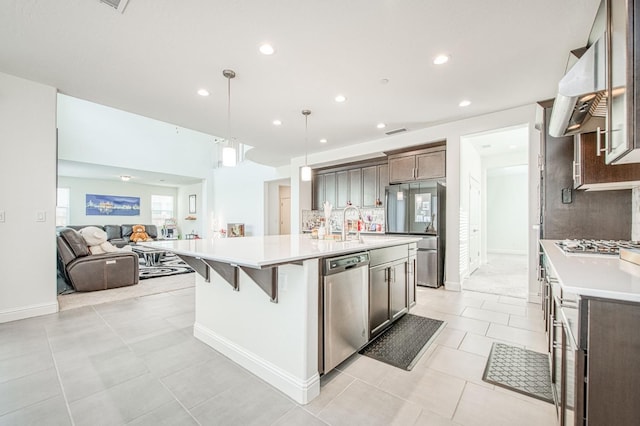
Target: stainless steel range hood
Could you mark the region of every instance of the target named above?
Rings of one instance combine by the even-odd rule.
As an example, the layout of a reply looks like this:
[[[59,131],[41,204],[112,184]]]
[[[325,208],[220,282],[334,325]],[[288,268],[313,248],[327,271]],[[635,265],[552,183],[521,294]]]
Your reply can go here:
[[[567,73],[558,84],[558,93],[555,99],[549,125],[549,135],[556,137],[594,131],[599,127],[604,129],[606,114],[606,57],[605,38],[603,34],[596,42],[592,44]]]

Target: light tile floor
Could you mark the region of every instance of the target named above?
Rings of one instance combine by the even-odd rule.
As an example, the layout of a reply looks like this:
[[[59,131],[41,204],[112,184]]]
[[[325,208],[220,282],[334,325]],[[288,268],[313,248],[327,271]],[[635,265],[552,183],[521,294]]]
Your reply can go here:
[[[193,337],[194,289],[188,289],[74,309],[50,315],[0,325],[0,425],[199,425],[437,425],[557,425],[555,410],[552,405],[482,382],[482,375],[492,342],[502,341],[540,351],[546,350],[540,306],[517,299],[489,294],[418,288],[418,303],[411,312],[447,321],[447,326],[411,372],[407,372],[356,354],[323,378],[320,397],[305,406],[299,405]]]
[[[490,253],[487,257],[487,262],[483,264],[461,283],[463,289],[468,290],[509,296],[526,299],[527,295],[528,271],[528,257],[525,255],[501,254]]]

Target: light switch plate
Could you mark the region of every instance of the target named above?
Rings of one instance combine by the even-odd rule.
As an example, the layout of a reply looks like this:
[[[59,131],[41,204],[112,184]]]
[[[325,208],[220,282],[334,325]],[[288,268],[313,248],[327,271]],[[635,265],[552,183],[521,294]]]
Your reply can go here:
[[[5,221],[5,212],[4,210],[0,210],[0,223],[4,223]]]
[[[45,222],[46,220],[46,212],[44,211],[37,211],[36,214],[36,222]]]

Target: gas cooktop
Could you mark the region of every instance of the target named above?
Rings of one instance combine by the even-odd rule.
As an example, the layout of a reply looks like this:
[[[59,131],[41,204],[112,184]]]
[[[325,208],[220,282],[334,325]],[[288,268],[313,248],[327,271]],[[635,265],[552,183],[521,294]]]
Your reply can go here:
[[[555,243],[566,255],[574,254],[577,255],[607,255],[618,256],[621,248],[625,248],[640,249],[640,241],[608,240],[563,240]]]

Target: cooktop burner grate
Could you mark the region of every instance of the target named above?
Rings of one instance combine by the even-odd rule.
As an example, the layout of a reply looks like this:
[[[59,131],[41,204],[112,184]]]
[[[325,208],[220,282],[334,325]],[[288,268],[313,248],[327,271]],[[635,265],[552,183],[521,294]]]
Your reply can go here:
[[[594,254],[611,255],[615,256],[619,255],[620,248],[631,248],[640,249],[640,242],[636,241],[612,240],[565,240],[557,242],[555,244],[567,254]]]

